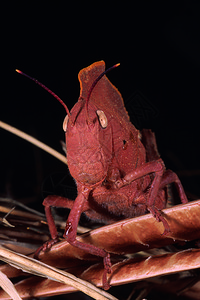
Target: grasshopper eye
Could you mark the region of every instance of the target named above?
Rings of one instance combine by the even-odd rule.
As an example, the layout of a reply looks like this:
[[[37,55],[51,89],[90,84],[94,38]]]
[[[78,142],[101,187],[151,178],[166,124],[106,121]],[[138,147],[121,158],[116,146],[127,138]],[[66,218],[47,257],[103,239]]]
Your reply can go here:
[[[104,112],[101,110],[97,110],[96,112],[98,116],[99,120],[100,123],[102,128],[106,128],[108,123],[107,119]]]
[[[63,129],[65,133],[67,130],[67,125],[69,118],[69,117],[67,114],[63,122]]]

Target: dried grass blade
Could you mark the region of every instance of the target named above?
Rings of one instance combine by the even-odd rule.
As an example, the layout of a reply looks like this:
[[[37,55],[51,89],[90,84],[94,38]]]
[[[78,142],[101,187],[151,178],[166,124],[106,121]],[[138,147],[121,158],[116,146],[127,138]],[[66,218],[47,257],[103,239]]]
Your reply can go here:
[[[0,245],[0,259],[19,268],[20,268],[27,272],[31,273],[57,281],[66,284],[70,285],[83,292],[91,297],[95,299],[102,300],[118,300],[108,293],[102,290],[97,288],[93,285],[80,279],[69,273],[62,271],[29,257],[16,253],[5,248]]]
[[[200,268],[200,249],[190,249],[174,253],[170,253],[146,257],[139,257],[128,259],[115,263],[112,267],[112,273],[109,277],[109,282],[111,286],[115,286],[155,278],[163,278],[162,276],[193,270]],[[32,277],[19,282],[16,287],[20,294],[24,293],[26,290],[26,297],[30,296],[29,291],[31,290],[30,287],[34,285],[34,295],[30,295],[33,296],[38,297],[58,295],[74,292],[75,290],[66,285],[47,279],[40,279],[36,281],[36,277]],[[87,280],[98,286],[102,285],[101,278],[104,270],[101,262],[85,269],[83,267],[80,276],[82,279]],[[0,293],[0,299],[6,299],[8,298],[2,297],[2,293]]]
[[[66,164],[67,164],[67,160],[66,157],[52,148],[43,143],[31,136],[27,134],[8,124],[1,121],[0,122],[0,128],[2,128],[16,135],[33,144],[38,147],[47,152],[61,161]]]
[[[22,300],[22,299],[17,292],[13,284],[8,278],[7,276],[0,271],[0,285],[5,292],[14,300]]]

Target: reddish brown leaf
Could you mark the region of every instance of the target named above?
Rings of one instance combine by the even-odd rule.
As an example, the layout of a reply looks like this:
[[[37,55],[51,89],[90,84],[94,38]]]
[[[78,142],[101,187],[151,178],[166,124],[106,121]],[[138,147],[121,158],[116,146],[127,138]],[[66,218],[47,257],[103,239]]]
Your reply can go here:
[[[111,286],[130,283],[131,282],[147,279],[159,276],[171,274],[188,270],[200,268],[200,250],[196,249],[194,250],[187,250],[176,253],[171,253],[162,255],[128,259],[114,264],[112,268],[113,273],[109,277],[109,279]],[[71,287],[46,279],[31,277],[33,278],[26,279],[15,285],[16,288],[19,294],[22,298],[29,297],[36,297],[57,295],[77,291]],[[96,264],[83,271],[79,278],[89,281],[97,286],[101,286],[102,282],[101,278],[103,273],[103,268],[102,264]],[[0,299],[11,299],[5,296],[4,292],[0,292]],[[74,273],[80,272],[79,268],[74,269]],[[35,289],[32,289],[33,285]]]
[[[200,200],[199,200],[182,205],[179,205],[163,210],[163,214],[167,220],[171,229],[171,233],[166,236],[162,235],[164,229],[162,223],[157,222],[151,214],[144,215],[136,218],[124,220],[116,223],[93,230],[79,237],[77,240],[93,244],[111,253],[118,254],[130,254],[158,247],[162,247],[168,245],[176,243],[180,241],[189,241],[200,238]],[[67,267],[73,262],[71,258],[97,260],[97,258],[79,249],[72,246],[65,241],[63,241],[51,247],[53,248],[47,253],[41,252],[39,258],[44,262],[62,268]]]
[[[170,235],[166,236],[162,235],[163,229],[163,225],[155,220],[151,214],[146,215],[132,219],[125,220],[106,226],[91,231],[78,237],[79,240],[89,243],[92,243],[112,253],[113,259],[116,255],[125,254],[132,254],[144,250],[148,251],[153,248],[158,248],[178,242],[192,241],[200,238],[200,200],[198,200],[184,205],[180,205],[163,210],[163,214],[169,223],[171,231]],[[163,255],[135,258],[124,260],[120,256],[117,263],[115,258],[112,268],[113,272],[110,276],[109,280],[111,285],[118,285],[163,275],[175,273],[187,270],[195,269],[200,267],[200,250],[189,250],[176,253],[168,253]],[[71,246],[66,241],[63,241],[53,246],[49,252],[40,254],[40,259],[44,262],[54,266],[54,267],[67,268],[67,271],[79,277],[95,284],[100,287],[103,269],[102,259],[88,254],[81,250]],[[16,284],[16,287],[21,297],[35,297],[68,293],[75,291],[74,288],[46,279],[31,277]],[[7,265],[3,265],[0,269],[9,277],[17,277],[25,274],[11,266]],[[9,299],[1,291],[0,299]],[[95,260],[100,262],[94,265]],[[90,262],[84,262],[84,260],[90,260]],[[32,287],[34,284],[34,295]]]

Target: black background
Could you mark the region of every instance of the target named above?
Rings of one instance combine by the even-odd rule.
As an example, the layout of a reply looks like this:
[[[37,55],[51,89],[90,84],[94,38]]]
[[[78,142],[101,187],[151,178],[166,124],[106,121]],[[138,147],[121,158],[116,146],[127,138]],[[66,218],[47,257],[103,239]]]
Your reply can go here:
[[[1,120],[30,134],[61,152],[60,140],[64,140],[62,125],[65,114],[63,107],[49,94],[31,81],[15,72],[16,68],[38,79],[61,97],[70,109],[76,102],[79,95],[79,83],[77,77],[79,70],[98,60],[105,60],[107,68],[120,61],[121,66],[109,73],[108,77],[116,86],[122,94],[125,102],[134,112],[134,103],[135,95],[139,94],[142,102],[146,98],[147,110],[149,103],[153,111],[138,117],[132,114],[131,119],[139,121],[139,126],[152,128],[156,133],[159,149],[167,167],[178,172],[190,199],[199,198],[199,171],[200,167],[199,152],[199,101],[200,37],[199,33],[200,23],[199,15],[200,9],[199,1],[138,1],[110,2],[76,2],[72,3],[61,1],[54,2],[46,1],[13,1],[5,5],[1,3],[1,85],[0,116]],[[42,188],[44,180],[52,173],[67,172],[67,167],[56,159],[10,133],[0,129],[0,195],[11,196],[17,199],[33,198],[38,204],[42,202]],[[189,176],[183,172],[193,170]]]

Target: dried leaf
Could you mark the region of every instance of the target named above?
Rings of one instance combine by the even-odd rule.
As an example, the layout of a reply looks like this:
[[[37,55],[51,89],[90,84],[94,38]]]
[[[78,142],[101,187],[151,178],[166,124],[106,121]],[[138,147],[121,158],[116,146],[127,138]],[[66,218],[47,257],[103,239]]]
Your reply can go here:
[[[13,284],[8,278],[7,276],[0,271],[0,285],[5,292],[9,295],[10,295],[11,299],[16,300],[20,300],[22,299],[17,292]]]
[[[193,250],[183,251],[176,253],[168,253],[160,255],[155,255],[154,249],[173,244],[196,240],[200,238],[200,221],[199,217],[200,211],[200,200],[172,207],[162,211],[169,224],[171,231],[170,235],[163,237],[163,224],[156,221],[151,214],[146,215],[131,219],[124,220],[119,222],[90,231],[78,237],[78,240],[96,245],[112,253],[113,273],[109,278],[111,285],[119,285],[131,282],[145,280],[165,275],[189,270],[193,270],[200,267],[199,262],[200,255],[199,250]],[[101,287],[103,270],[102,258],[90,255],[85,252],[70,245],[65,240],[53,246],[51,250],[45,253],[41,252],[40,256],[40,260],[54,267],[67,268],[67,271],[82,279],[89,281]],[[49,279],[44,279],[36,277],[30,277],[16,284],[16,288],[22,298],[27,297],[35,297],[51,295],[56,295],[73,292],[78,289]],[[27,276],[25,273],[9,265],[3,265],[0,269],[9,277]],[[132,255],[140,251],[149,251],[145,253],[137,259]],[[126,260],[122,259],[119,255],[126,255],[131,254],[133,258]],[[1,291],[0,298],[5,299],[5,295]],[[31,288],[31,287],[34,286],[34,295]],[[4,233],[9,229],[4,228]],[[23,223],[26,220],[21,219]],[[100,263],[93,264],[98,261]]]
[[[161,255],[147,257],[128,259],[114,264],[112,268],[112,273],[109,277],[109,282],[112,286],[119,285],[151,278],[158,276],[162,276],[194,269],[200,268],[200,249],[190,249],[192,250],[187,250],[176,253],[172,253]],[[76,289],[54,281],[54,282],[48,279],[37,279],[33,277],[24,280],[16,285],[17,292],[24,297],[39,297],[47,295],[52,296],[76,291]],[[98,286],[102,285],[103,266],[99,263],[91,266],[85,270],[82,266],[82,274],[78,275],[84,280],[89,281]],[[0,299],[9,299],[4,297],[2,293],[0,293]],[[34,291],[31,291],[30,287],[34,285]],[[78,268],[73,270],[77,272]]]
[[[83,242],[92,244],[104,249],[110,253],[122,255],[135,253],[139,251],[146,251],[153,248],[161,247],[179,242],[191,241],[196,239],[200,239],[200,200],[199,200],[182,205],[179,205],[163,210],[163,214],[168,221],[171,231],[170,235],[162,235],[163,231],[164,231],[163,224],[156,221],[154,217],[150,214],[131,219],[124,220],[116,223],[93,230],[78,237],[77,239]],[[65,241],[61,241],[53,246],[49,252],[41,252],[39,258],[44,262],[48,264],[63,268],[71,265],[73,261],[72,258],[92,260],[99,260],[99,258],[93,256],[80,249],[74,247]]]
[[[65,272],[49,266],[32,258],[22,255],[6,249],[0,245],[0,256],[1,260],[5,261],[17,267],[22,269],[27,272],[28,272],[44,277],[46,277],[59,282],[70,285],[92,297],[95,299],[104,300],[118,300],[108,293],[102,290],[100,290],[91,284],[80,279],[76,277],[71,274]]]

